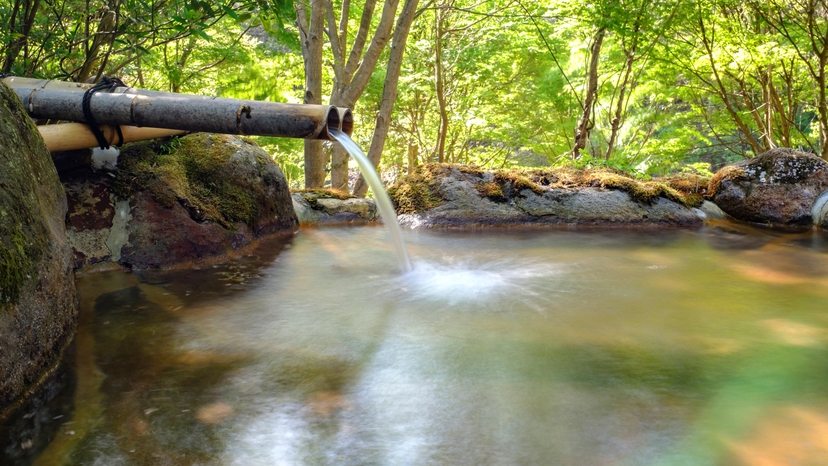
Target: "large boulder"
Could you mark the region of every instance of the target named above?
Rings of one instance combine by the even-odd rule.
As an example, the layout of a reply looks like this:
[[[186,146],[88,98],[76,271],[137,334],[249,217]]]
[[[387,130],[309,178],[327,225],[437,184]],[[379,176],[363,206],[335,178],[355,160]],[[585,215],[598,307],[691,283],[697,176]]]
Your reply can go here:
[[[712,201],[728,214],[737,219],[752,222],[784,226],[811,225],[814,221],[812,210],[818,197],[828,189],[828,163],[818,157],[791,149],[777,148],[750,159],[722,168],[711,180],[708,195]]]
[[[429,164],[418,168],[415,172],[404,177],[388,191],[398,211],[401,224],[414,228],[420,227],[561,223],[599,224],[701,225],[701,217],[691,208],[701,204],[701,197],[698,192],[680,191],[668,183],[638,181],[610,171],[552,169],[528,171],[504,170],[484,171],[475,167]],[[698,183],[696,189],[702,189],[707,183]]]
[[[16,95],[0,82],[0,196],[0,413],[7,409],[37,384],[56,366],[62,352],[71,340],[76,327],[77,307],[70,249],[65,234],[66,196],[48,152],[36,128],[23,109]]]
[[[117,263],[125,267],[141,269],[162,268],[220,258],[242,251],[264,236],[292,233],[298,226],[286,180],[283,174],[267,152],[250,142],[238,137],[213,134],[196,134],[170,140],[137,143],[126,146],[113,166],[96,170],[88,166],[61,174],[69,196],[68,234],[75,252],[75,267],[82,267],[98,263]]]

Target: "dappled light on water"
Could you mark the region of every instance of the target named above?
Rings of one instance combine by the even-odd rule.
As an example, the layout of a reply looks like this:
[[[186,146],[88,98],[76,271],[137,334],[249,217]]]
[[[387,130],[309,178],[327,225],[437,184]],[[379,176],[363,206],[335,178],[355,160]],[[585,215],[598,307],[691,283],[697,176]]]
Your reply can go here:
[[[512,229],[481,231],[405,231],[415,269],[402,273],[384,228],[303,229],[285,248],[189,271],[89,275],[79,279],[83,310],[73,365],[78,383],[68,386],[64,406],[42,405],[22,411],[15,425],[31,426],[3,438],[23,439],[2,452],[31,452],[30,460],[3,464],[147,464],[264,465],[276,464],[559,465],[774,465],[825,464],[828,451],[828,295],[821,285],[828,277],[828,242],[820,233],[787,237],[776,232],[736,230]]]

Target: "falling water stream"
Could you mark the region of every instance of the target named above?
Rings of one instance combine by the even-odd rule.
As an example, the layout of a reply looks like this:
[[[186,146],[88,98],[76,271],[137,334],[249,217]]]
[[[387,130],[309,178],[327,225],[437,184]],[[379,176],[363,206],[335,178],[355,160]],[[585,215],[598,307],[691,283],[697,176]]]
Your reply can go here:
[[[355,142],[344,132],[331,128],[329,132],[346,150],[357,163],[366,182],[373,191],[381,217],[392,238],[392,242],[396,251],[402,272],[408,272],[412,270],[412,265],[402,235],[393,204],[384,187],[379,176],[368,158]]]

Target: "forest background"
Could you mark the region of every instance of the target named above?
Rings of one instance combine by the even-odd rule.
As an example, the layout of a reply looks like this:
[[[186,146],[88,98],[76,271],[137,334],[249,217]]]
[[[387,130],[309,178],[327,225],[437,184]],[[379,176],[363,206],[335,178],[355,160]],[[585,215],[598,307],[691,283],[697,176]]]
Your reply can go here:
[[[326,103],[353,108],[356,122],[353,137],[389,180],[418,165],[430,162],[472,163],[483,167],[608,166],[642,177],[689,171],[707,175],[725,164],[757,155],[774,147],[792,147],[828,158],[828,111],[825,66],[828,61],[828,0],[606,0],[550,0],[538,3],[521,0],[309,0],[0,0],[0,73],[93,83],[103,76],[118,77],[133,87],[237,98],[298,103]],[[261,137],[257,142],[271,152],[294,187],[327,185],[365,195],[366,188],[348,168],[348,158],[337,144]]]

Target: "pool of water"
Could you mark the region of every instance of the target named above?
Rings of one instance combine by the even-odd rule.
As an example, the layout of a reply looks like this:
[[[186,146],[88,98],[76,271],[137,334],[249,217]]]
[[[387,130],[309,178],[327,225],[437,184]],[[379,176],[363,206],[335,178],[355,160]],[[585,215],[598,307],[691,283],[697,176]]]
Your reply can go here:
[[[1,464],[200,465],[739,465],[828,464],[828,239],[823,232],[783,233],[721,223],[699,230],[551,228],[405,232],[415,271],[402,274],[384,229],[371,227],[304,229],[287,244],[271,244],[231,263],[175,272],[90,274],[77,279],[82,301],[79,331],[52,399],[30,403],[2,426]]]

